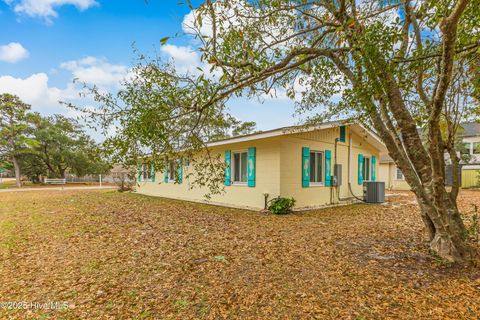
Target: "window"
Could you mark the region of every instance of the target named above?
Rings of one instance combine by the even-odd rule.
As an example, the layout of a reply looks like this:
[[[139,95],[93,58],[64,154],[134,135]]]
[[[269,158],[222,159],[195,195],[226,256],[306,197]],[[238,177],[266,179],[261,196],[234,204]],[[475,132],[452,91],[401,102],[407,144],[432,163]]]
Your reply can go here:
[[[323,183],[323,152],[314,151],[310,151],[310,182],[313,183]]]
[[[247,182],[247,151],[241,151],[237,152],[233,152],[233,164],[232,168],[233,176],[233,182],[239,184],[243,184]]]
[[[473,154],[480,154],[480,142],[474,142],[473,145]]]
[[[346,127],[344,126],[340,126],[340,136],[339,141],[341,142],[345,142],[346,140]]]
[[[143,163],[141,166],[141,171],[140,173],[141,177],[141,181],[151,181],[152,179],[152,173],[151,166],[154,164],[150,163]]]
[[[403,174],[401,170],[397,167],[396,170],[396,180],[403,180],[405,179]]]
[[[147,181],[148,179],[148,168],[147,164],[143,163],[145,164],[142,164],[142,179],[143,181]]]
[[[462,143],[460,146],[460,154],[463,155],[469,155],[470,153],[470,143]]]
[[[177,162],[174,160],[169,160],[168,165],[168,178],[169,182],[173,182],[175,181],[175,177],[177,168]]]
[[[367,180],[366,181],[370,180],[370,165],[371,161],[369,157],[364,157],[363,160],[363,180]]]

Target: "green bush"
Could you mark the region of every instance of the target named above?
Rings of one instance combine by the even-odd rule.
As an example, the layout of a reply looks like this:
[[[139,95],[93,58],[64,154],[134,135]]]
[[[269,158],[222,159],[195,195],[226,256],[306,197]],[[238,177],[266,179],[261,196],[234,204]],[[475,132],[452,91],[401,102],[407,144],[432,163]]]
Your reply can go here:
[[[268,210],[275,214],[285,214],[290,213],[295,204],[296,200],[292,198],[288,198],[278,197],[271,200],[269,205]]]

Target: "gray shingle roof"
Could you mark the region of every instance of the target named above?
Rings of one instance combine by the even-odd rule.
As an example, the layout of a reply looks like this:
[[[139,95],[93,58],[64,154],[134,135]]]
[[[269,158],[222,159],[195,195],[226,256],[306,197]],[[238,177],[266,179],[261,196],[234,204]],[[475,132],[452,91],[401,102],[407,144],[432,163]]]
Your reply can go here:
[[[480,136],[480,123],[471,122],[467,122],[461,124],[464,130],[458,134],[461,136],[464,137]]]

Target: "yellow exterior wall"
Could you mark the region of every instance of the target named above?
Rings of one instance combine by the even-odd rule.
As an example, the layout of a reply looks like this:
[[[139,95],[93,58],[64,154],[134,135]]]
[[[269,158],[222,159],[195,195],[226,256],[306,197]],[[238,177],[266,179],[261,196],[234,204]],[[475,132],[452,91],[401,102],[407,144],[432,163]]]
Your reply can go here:
[[[384,181],[385,183],[385,187],[387,190],[391,190],[392,188],[392,183],[390,175],[390,163],[381,163],[379,166],[379,175],[378,180],[380,181]]]
[[[223,159],[225,150],[245,150],[250,147],[256,147],[256,187],[251,187],[240,185],[225,186],[225,193],[220,195],[214,195],[207,202],[205,196],[208,190],[199,188],[190,189],[189,180],[186,176],[189,168],[184,168],[182,184],[164,183],[164,175],[163,170],[156,170],[156,182],[138,182],[137,191],[141,194],[194,201],[198,201],[231,206],[258,209],[264,209],[264,194],[269,193],[269,200],[280,195],[284,197],[293,197],[297,200],[296,208],[312,207],[330,204],[331,194],[334,203],[338,202],[337,189],[333,187],[313,186],[302,188],[302,147],[308,147],[312,150],[323,151],[327,149],[331,151],[331,171],[333,176],[333,168],[335,161],[334,140],[339,137],[339,127],[310,132],[286,135],[219,146],[211,148],[211,154],[218,155]],[[343,184],[339,189],[341,198],[351,197],[348,188],[348,147],[351,135],[352,139],[351,170],[350,178],[353,191],[358,197],[362,197],[363,189],[358,183],[358,153],[370,157],[375,154],[377,160],[376,167],[376,176],[379,181],[379,152],[367,142],[364,138],[354,133],[347,127],[346,143],[338,143],[337,156],[337,163],[342,164],[343,178]]]
[[[296,200],[296,207],[301,208],[327,205],[331,203],[331,198],[334,203],[338,202],[337,192],[337,188],[321,186],[311,186],[303,189],[301,181],[302,179],[301,165],[302,157],[302,147],[309,147],[311,151],[320,151],[331,150],[332,155],[331,162],[332,167],[331,171],[333,176],[333,168],[335,161],[335,138],[339,137],[339,127],[297,134],[286,136],[281,141],[280,175],[281,187],[280,191],[282,196],[287,197],[294,197]],[[367,143],[364,139],[350,131],[347,126],[346,143],[339,142],[337,148],[337,164],[342,164],[342,186],[339,187],[339,192],[340,198],[345,198],[350,196],[348,188],[348,148],[350,134],[352,138],[351,165],[350,179],[352,190],[356,196],[363,197],[363,186],[358,184],[358,154],[370,157],[375,154],[377,160],[376,167],[376,175],[378,181],[378,170],[379,154],[377,150]]]
[[[380,164],[380,174],[379,181],[385,181],[385,188],[389,190],[402,190],[406,191],[411,189],[407,182],[404,180],[400,180],[396,178],[396,165],[392,161],[388,163],[384,163]]]
[[[233,144],[212,148],[211,152],[213,156],[218,155],[223,159],[225,150],[237,151],[238,150],[245,150],[250,147],[256,147],[256,187],[249,187],[245,185],[237,185],[225,186],[225,193],[220,195],[214,195],[207,201],[213,204],[218,204],[257,209],[264,209],[264,198],[263,193],[270,193],[270,198],[280,195],[280,158],[279,154],[280,146],[279,138],[271,138],[265,139]],[[139,186],[137,186],[137,191],[142,194],[195,201],[207,202],[204,196],[209,191],[204,188],[196,188],[190,189],[189,179],[185,178],[190,168],[184,168],[183,181],[181,184],[171,183],[164,183],[164,172],[156,170],[156,182],[139,182]]]
[[[462,188],[480,187],[480,170],[473,170],[467,169],[469,170],[462,170]]]

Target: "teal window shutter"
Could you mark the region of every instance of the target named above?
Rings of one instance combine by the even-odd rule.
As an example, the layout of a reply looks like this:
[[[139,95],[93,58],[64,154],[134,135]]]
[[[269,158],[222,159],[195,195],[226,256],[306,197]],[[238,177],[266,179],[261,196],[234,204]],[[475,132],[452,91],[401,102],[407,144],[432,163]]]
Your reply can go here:
[[[155,167],[154,162],[152,159],[151,166],[151,181],[154,182],[155,182]]]
[[[169,173],[168,171],[169,163],[167,159],[165,162],[164,178],[164,182],[167,183],[168,183],[169,177]]]
[[[339,141],[341,142],[345,142],[346,140],[346,126],[340,126],[340,134]]]
[[[358,184],[361,185],[363,184],[363,169],[364,159],[363,154],[359,154],[358,157]]]
[[[302,174],[302,187],[309,187],[310,183],[310,148],[308,147],[302,147],[302,168],[301,166]]]
[[[255,187],[256,164],[256,148],[254,147],[250,147],[249,149],[248,147],[247,158],[247,181],[248,187]]]
[[[373,155],[372,157],[371,164],[371,180],[374,181],[376,180],[376,156]]]
[[[331,186],[331,151],[329,150],[325,150],[325,186]]]
[[[182,159],[179,159],[178,162],[178,167],[177,171],[178,177],[178,183],[181,184],[183,180],[182,174],[183,172],[182,173],[183,168],[182,168],[183,166]]]
[[[226,150],[225,153],[225,165],[224,182],[225,186],[230,186],[231,184],[231,152],[230,150]]]
[[[142,177],[142,164],[140,163],[138,163],[138,182],[140,182]]]

